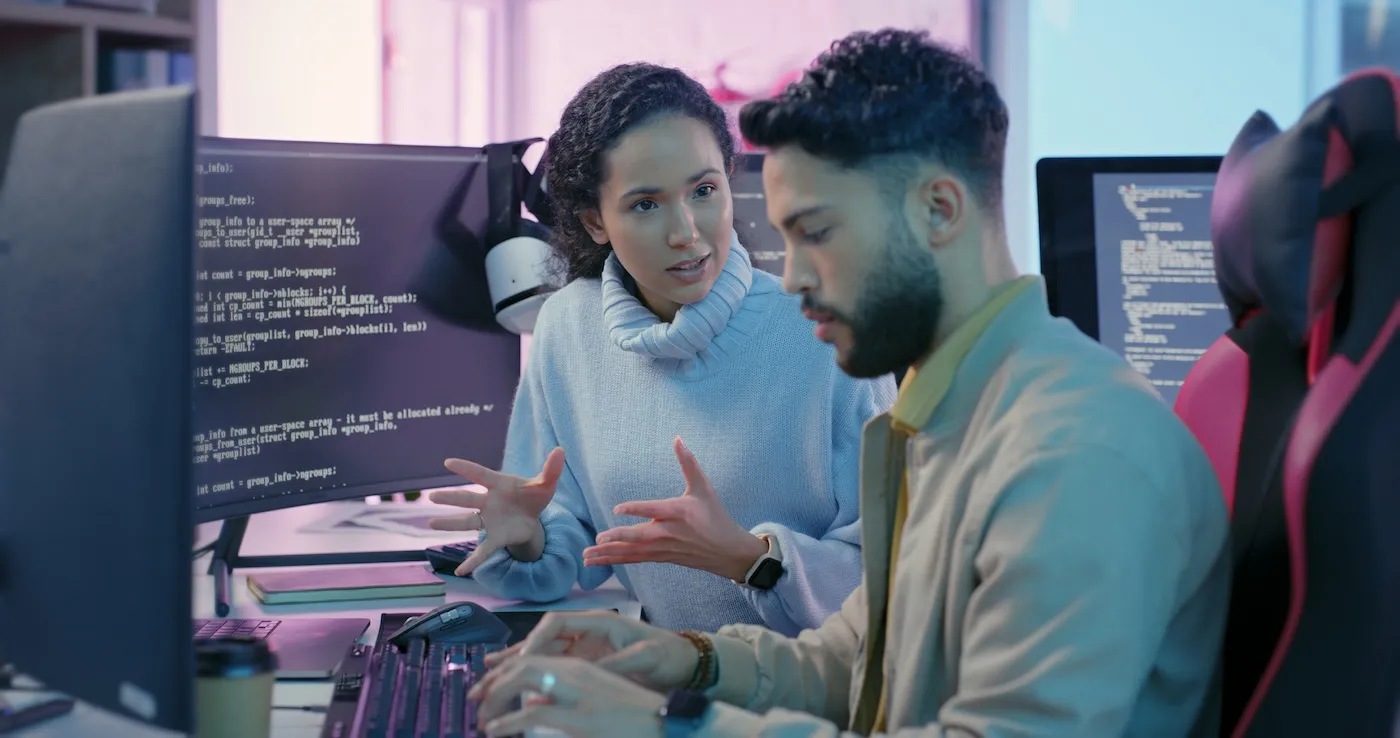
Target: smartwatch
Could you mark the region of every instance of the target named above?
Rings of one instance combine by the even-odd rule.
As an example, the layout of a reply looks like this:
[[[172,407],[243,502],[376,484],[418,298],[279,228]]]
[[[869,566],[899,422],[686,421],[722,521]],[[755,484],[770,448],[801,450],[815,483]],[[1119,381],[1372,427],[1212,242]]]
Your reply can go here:
[[[698,731],[709,709],[711,701],[703,692],[679,690],[670,693],[666,705],[661,708],[660,714],[663,724],[665,738],[690,738]]]
[[[744,580],[741,584],[759,590],[769,590],[774,587],[784,572],[781,551],[776,537],[765,534],[758,536],[768,544],[768,551],[759,557],[747,573]]]

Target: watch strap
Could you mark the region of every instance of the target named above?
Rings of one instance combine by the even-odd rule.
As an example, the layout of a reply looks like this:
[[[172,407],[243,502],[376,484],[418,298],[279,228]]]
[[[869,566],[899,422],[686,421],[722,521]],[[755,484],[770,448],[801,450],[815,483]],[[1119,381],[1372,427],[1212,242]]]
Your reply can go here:
[[[737,583],[750,587],[754,576],[767,561],[774,561],[779,567],[783,565],[776,538],[767,533],[758,535],[768,546],[768,550],[757,558],[746,573],[742,581]],[[760,589],[768,589],[767,586]]]

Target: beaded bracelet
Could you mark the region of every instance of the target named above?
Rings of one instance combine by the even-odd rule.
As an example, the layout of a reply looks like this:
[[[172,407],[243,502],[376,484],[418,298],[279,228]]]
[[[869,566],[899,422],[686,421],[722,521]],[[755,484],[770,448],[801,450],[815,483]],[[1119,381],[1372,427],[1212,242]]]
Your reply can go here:
[[[687,630],[677,633],[687,639],[697,649],[698,655],[697,663],[691,678],[685,687],[685,691],[699,691],[712,686],[716,680],[718,666],[714,651],[713,642],[705,635],[696,631]]]

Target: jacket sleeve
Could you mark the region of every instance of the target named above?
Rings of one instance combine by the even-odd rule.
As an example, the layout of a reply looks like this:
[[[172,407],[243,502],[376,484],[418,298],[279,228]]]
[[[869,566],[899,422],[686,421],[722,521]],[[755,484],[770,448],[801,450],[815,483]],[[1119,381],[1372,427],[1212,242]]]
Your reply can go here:
[[[776,539],[783,560],[784,574],[773,588],[766,591],[743,588],[746,597],[769,628],[785,635],[795,635],[803,629],[816,628],[841,607],[844,600],[860,583],[862,571],[859,514],[859,463],[862,428],[869,419],[888,410],[895,400],[896,388],[892,375],[873,380],[856,380],[837,370],[833,387],[830,479],[837,506],[837,515],[820,538],[796,532],[780,524],[768,522],[757,525],[751,531],[754,535],[767,534]]]
[[[1229,579],[1224,575],[1226,524],[1223,509],[1207,515],[1184,512],[1190,501],[1108,449],[1047,451],[1016,465],[987,524],[974,562],[979,580],[968,605],[958,691],[941,706],[937,721],[884,734],[896,738],[1004,738],[1033,735],[1122,735],[1144,682],[1151,677],[1160,646],[1180,602],[1190,598],[1202,603],[1188,625],[1199,636],[1197,650],[1173,663],[1183,677],[1197,677],[1203,689],[1183,696],[1182,710],[1203,711],[1222,634]],[[752,689],[748,704],[713,705],[700,734],[715,737],[844,738],[847,713],[830,704],[836,694],[822,689],[824,657],[795,645],[757,647],[747,661],[720,658],[721,669],[734,669],[726,688],[763,683],[751,673],[779,674],[784,686]]]
[[[596,532],[584,494],[572,470],[567,447],[565,468],[558,481],[554,498],[540,516],[545,535],[545,545],[541,558],[530,562],[515,560],[505,547],[493,553],[474,573],[472,577],[499,597],[536,602],[546,602],[564,598],[577,582],[583,589],[594,589],[612,576],[612,567],[584,567],[581,552],[595,542]],[[533,346],[517,392],[507,433],[503,472],[529,478],[539,473],[548,454],[559,444],[548,407],[545,377],[549,354],[548,335],[537,326]]]
[[[842,607],[817,628],[804,631],[795,637],[786,637],[759,626],[746,625],[726,626],[714,637],[720,680],[710,691],[716,709],[727,708],[736,715],[747,715],[762,721],[755,713],[773,709],[805,712],[810,720],[830,720],[843,723],[847,720],[852,671],[866,631],[865,589],[859,586],[846,600]]]

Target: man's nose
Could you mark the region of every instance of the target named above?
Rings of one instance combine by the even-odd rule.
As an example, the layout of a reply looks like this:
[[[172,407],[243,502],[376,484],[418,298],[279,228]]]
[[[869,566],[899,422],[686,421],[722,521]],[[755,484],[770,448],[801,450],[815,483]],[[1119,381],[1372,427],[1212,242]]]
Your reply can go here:
[[[802,294],[816,289],[819,285],[815,272],[811,267],[810,261],[802,256],[797,249],[787,247],[785,255],[785,261],[783,275],[783,287],[786,292],[796,294]]]

